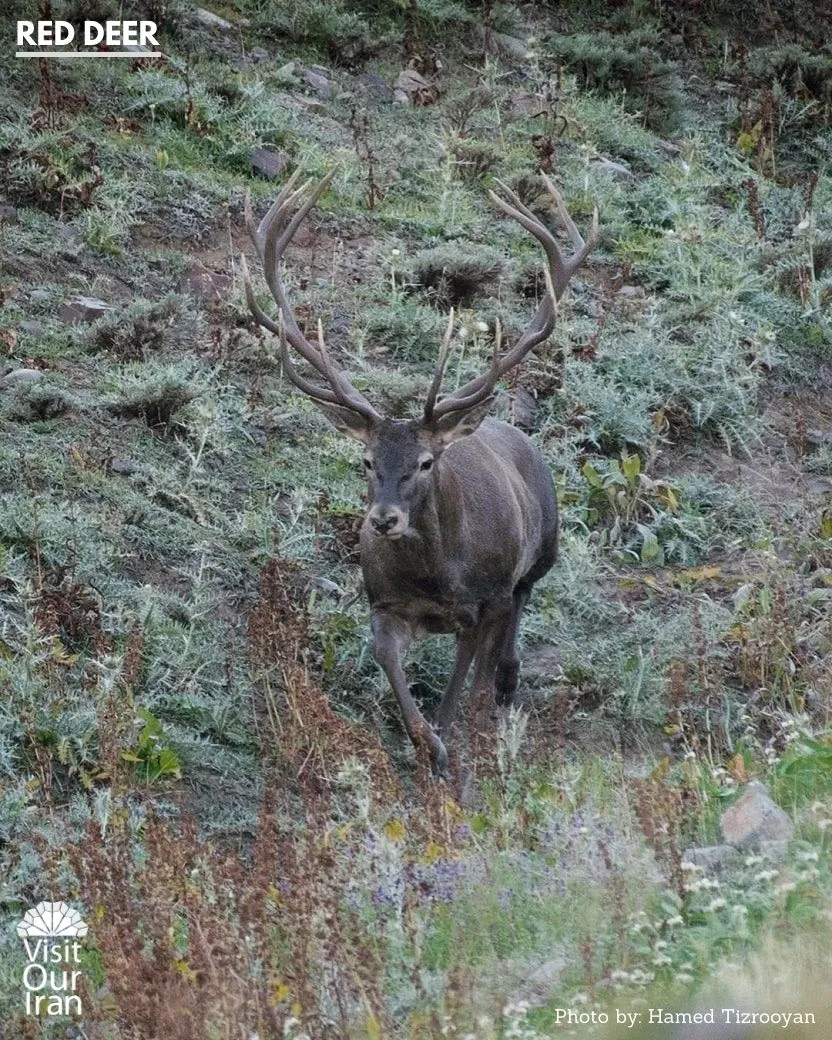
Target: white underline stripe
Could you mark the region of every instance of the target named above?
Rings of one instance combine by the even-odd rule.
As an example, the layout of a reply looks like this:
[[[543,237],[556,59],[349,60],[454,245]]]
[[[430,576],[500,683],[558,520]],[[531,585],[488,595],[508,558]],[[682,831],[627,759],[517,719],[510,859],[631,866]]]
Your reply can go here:
[[[26,52],[18,51],[14,56],[18,58],[129,58],[138,59],[156,57],[164,57],[163,52],[154,52],[138,51],[134,52],[122,51],[109,52],[95,51],[35,52]]]

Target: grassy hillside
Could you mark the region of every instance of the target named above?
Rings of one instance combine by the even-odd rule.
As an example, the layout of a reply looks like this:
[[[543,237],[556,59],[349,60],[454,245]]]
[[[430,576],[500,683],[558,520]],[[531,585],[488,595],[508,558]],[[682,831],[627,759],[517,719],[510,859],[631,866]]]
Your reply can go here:
[[[1,1036],[22,1037],[549,1037],[565,1032],[556,1011],[691,1005],[739,962],[788,965],[790,994],[827,965],[832,876],[827,830],[832,819],[832,140],[829,129],[832,62],[821,19],[775,5],[752,19],[712,4],[479,5],[430,0],[391,4],[243,0],[210,13],[178,3],[153,6],[166,59],[34,63],[6,58],[0,96],[0,929]],[[562,513],[562,559],[537,589],[524,622],[520,707],[452,750],[452,780],[439,784],[412,749],[372,654],[356,548],[364,493],[358,454],[282,376],[274,346],[248,316],[238,258],[245,251],[265,307],[269,299],[241,216],[247,191],[259,216],[295,167],[335,179],[290,249],[285,278],[302,319],[322,318],[330,346],[361,390],[390,415],[417,414],[451,305],[457,309],[449,388],[487,365],[497,316],[511,339],[526,326],[543,288],[538,247],[487,200],[496,176],[555,224],[537,171],[550,172],[582,228],[599,207],[600,243],[561,304],[555,334],[505,387],[496,411],[529,431],[555,472]],[[17,920],[42,898],[70,900],[89,921],[81,1024],[24,1017]],[[719,844],[719,816],[749,779],[761,779],[797,828],[784,860],[752,852],[723,874],[692,870],[685,849]],[[408,673],[424,704],[435,706],[452,661],[449,642],[435,637],[412,651]],[[53,6],[55,18],[118,17],[103,4]],[[394,89],[406,67],[422,78],[404,99]]]

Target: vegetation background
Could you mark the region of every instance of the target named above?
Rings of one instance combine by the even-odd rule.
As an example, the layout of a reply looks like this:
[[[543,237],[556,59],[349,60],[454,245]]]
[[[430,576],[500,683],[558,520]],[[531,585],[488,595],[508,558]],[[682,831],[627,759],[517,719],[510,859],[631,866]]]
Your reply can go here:
[[[115,0],[42,0],[40,18],[153,18],[165,59],[30,62],[5,57],[0,96],[0,993],[4,1038],[494,1038],[593,1035],[595,1027],[558,1025],[558,1010],[693,1008],[713,995],[829,1016],[832,782],[832,323],[832,64],[829,11],[817,3],[630,0],[519,4],[457,0],[236,0],[208,12],[181,0],[147,0],[124,10]],[[546,213],[537,172],[553,175],[579,225],[600,207],[601,243],[564,300],[553,339],[510,381],[499,408],[534,437],[555,472],[563,516],[562,560],[538,588],[525,622],[522,703],[473,748],[460,745],[451,784],[436,784],[411,749],[372,656],[355,546],[363,495],[357,455],[282,378],[273,347],[251,323],[240,288],[239,253],[252,251],[241,218],[246,191],[260,214],[296,165],[317,177],[337,165],[335,180],[293,248],[286,275],[304,317],[322,316],[333,350],[378,405],[404,416],[424,394],[449,306],[458,309],[450,383],[462,382],[487,359],[496,316],[516,335],[542,290],[536,246],[487,202],[495,175]],[[27,908],[49,895],[74,902],[89,921],[81,1022],[23,1017],[23,951],[12,927]],[[719,844],[719,816],[749,779],[760,779],[797,827],[787,850],[745,853],[704,872],[685,851]],[[424,702],[435,702],[449,665],[449,646],[437,638],[414,651],[410,673]],[[11,0],[0,20],[6,53],[31,5]],[[796,1024],[776,1035],[823,1036]]]

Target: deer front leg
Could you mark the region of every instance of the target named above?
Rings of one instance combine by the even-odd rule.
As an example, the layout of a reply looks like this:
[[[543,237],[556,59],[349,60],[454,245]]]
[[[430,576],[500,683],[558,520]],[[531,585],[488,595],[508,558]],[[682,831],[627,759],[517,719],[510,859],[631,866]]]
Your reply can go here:
[[[436,724],[441,734],[446,735],[455,718],[457,713],[460,694],[465,682],[477,646],[476,629],[460,633],[458,637],[456,657],[452,674],[436,714]]]
[[[413,744],[418,747],[424,743],[428,746],[436,773],[441,776],[446,775],[448,760],[444,744],[421,713],[412,696],[402,664],[402,660],[412,639],[410,627],[404,621],[385,615],[374,615],[372,622],[375,659],[385,672],[401,709],[407,731]]]

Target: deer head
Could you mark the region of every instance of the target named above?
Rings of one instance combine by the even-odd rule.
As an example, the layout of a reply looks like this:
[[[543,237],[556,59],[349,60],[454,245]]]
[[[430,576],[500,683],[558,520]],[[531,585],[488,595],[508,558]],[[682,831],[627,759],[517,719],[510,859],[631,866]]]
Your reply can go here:
[[[247,302],[257,322],[278,337],[283,368],[290,381],[319,407],[338,430],[362,443],[371,504],[367,518],[375,535],[394,540],[407,533],[411,516],[431,487],[438,459],[450,444],[473,433],[489,412],[498,380],[522,361],[535,346],[546,340],[554,328],[557,305],[574,271],[582,264],[597,238],[598,218],[596,209],[590,233],[585,241],[568,213],[558,191],[546,174],[541,175],[573,244],[573,255],[564,256],[553,234],[507,186],[497,181],[506,198],[489,191],[490,198],[502,211],[520,223],[543,247],[547,260],[544,272],[547,289],[529,325],[512,348],[503,353],[500,327],[497,323],[493,356],[489,369],[449,395],[441,396],[442,381],[453,333],[454,315],[451,311],[421,418],[410,420],[385,419],[353,385],[328,353],[320,319],[314,344],[302,333],[288,303],[279,272],[286,249],[300,225],[334,177],[333,170],[315,185],[309,180],[296,187],[301,172],[296,170],[258,226],[254,222],[248,195],[245,206],[245,220],[260,256],[268,285],[279,312],[276,320],[265,314],[256,301],[245,259],[241,260]],[[299,373],[289,353],[289,346],[310,365],[321,381],[315,383]]]

